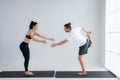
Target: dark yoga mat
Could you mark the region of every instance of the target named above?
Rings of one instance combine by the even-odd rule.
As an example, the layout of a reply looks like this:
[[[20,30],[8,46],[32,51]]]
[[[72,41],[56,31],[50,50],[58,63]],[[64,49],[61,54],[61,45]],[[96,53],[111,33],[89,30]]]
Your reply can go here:
[[[87,75],[85,76],[81,76],[77,74],[80,72],[76,71],[57,71],[56,74],[56,76],[54,77],[59,78],[116,78],[116,76],[112,73],[109,71],[87,71]]]
[[[30,78],[36,77],[36,78],[40,77],[44,78],[42,77],[54,77],[54,71],[31,71],[35,74],[32,76],[25,76],[23,71],[4,71],[0,73],[0,78],[28,78],[32,77]]]

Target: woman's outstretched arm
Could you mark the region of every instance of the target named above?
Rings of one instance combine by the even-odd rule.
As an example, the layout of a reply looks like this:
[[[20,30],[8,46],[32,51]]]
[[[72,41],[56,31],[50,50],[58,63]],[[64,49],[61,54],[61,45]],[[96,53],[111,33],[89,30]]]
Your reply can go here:
[[[54,41],[54,39],[53,38],[49,38],[40,34],[36,32],[34,33],[39,37],[47,40]]]
[[[33,41],[40,42],[45,44],[48,43],[44,40],[39,40],[35,38],[34,37],[31,31],[30,32],[30,36]]]

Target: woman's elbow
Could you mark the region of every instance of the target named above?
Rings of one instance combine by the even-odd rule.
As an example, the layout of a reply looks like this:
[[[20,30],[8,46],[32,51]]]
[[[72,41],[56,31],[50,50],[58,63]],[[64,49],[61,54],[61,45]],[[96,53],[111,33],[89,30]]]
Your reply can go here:
[[[34,38],[31,39],[34,41],[36,41],[36,39]]]

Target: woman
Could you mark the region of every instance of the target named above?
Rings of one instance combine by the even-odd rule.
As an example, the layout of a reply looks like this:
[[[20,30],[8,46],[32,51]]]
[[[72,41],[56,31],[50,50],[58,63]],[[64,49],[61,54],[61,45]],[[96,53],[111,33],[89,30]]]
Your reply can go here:
[[[23,55],[25,60],[24,63],[25,73],[24,71],[25,75],[33,75],[33,73],[28,70],[28,67],[30,55],[29,46],[28,46],[31,40],[45,44],[46,44],[46,40],[54,41],[54,39],[52,38],[48,38],[44,36],[39,34],[39,33],[36,32],[38,28],[38,23],[33,21],[31,21],[29,28],[29,30],[28,30],[26,35],[23,41],[20,45],[20,49]],[[46,39],[44,40],[39,40],[34,38],[35,35],[41,38]]]

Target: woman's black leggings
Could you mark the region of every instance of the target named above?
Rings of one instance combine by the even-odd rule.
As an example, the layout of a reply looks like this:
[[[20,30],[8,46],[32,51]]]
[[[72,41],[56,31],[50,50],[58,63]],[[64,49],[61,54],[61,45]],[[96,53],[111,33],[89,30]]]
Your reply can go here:
[[[23,54],[23,55],[25,59],[24,63],[25,71],[28,71],[28,67],[30,55],[29,46],[28,48],[28,43],[22,42],[20,45],[20,49]]]

